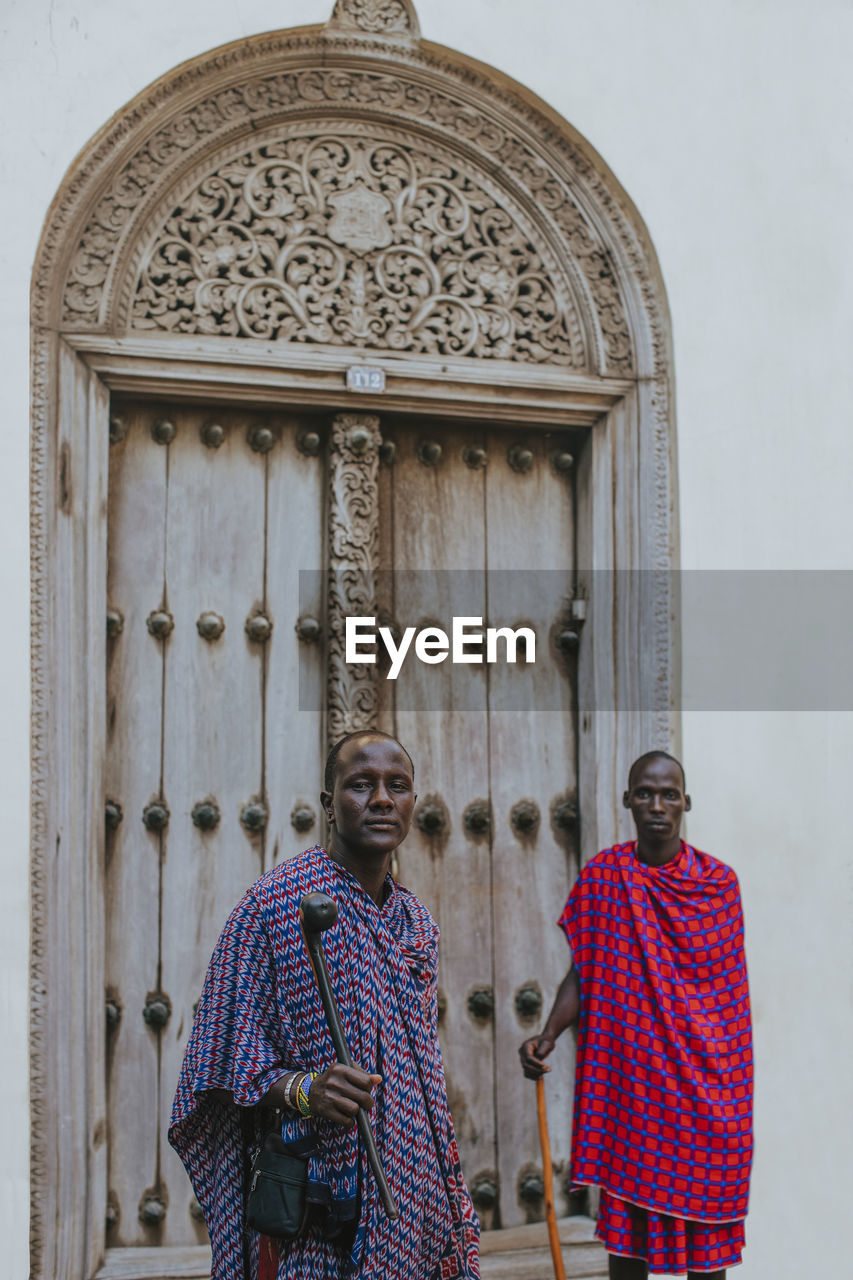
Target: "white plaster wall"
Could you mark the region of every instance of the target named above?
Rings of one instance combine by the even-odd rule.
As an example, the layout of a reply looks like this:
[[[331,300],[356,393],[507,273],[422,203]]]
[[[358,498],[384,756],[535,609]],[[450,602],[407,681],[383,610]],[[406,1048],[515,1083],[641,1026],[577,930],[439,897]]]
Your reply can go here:
[[[853,5],[844,0],[473,0],[421,0],[418,8],[425,36],[492,63],[538,92],[586,136],[618,177],[645,220],[661,262],[672,311],[677,382],[682,563],[686,568],[850,568],[853,540],[850,320],[853,267],[850,232]],[[799,1280],[847,1273],[845,1226],[852,1200],[853,1022],[851,1015],[853,870],[847,801],[853,746],[853,715],[702,711],[684,716],[684,750],[694,802],[690,838],[738,867],[745,892],[758,1054],[757,1156],[743,1280]],[[47,208],[77,150],[128,99],[183,59],[254,31],[326,19],[332,0],[145,0],[5,0],[0,17],[0,74],[4,227],[0,326],[4,397],[0,437],[2,558],[4,721],[0,758],[4,836],[0,866],[0,1077],[4,1086],[0,1179],[0,1232],[6,1275],[27,1274],[27,696],[27,319],[29,272]],[[687,633],[684,671],[691,676],[691,635]],[[791,626],[809,627],[792,602]]]

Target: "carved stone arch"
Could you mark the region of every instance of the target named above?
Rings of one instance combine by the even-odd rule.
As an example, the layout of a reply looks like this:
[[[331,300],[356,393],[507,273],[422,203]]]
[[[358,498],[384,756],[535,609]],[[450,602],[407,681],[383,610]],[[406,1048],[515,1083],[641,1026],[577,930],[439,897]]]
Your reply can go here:
[[[649,745],[677,746],[678,646],[671,572],[677,565],[675,439],[668,309],[655,254],[640,217],[601,158],[562,118],[521,85],[466,56],[422,40],[411,0],[339,0],[327,25],[274,32],[207,52],[158,80],[109,121],[74,162],[47,217],[33,276],[32,578],[33,582],[32,1159],[33,1277],[69,1280],[96,1275],[103,1260],[105,1195],[103,1055],[103,745],[107,442],[110,390],[278,403],[287,395],[342,410],[441,412],[463,419],[488,411],[496,421],[588,427],[589,443],[579,464],[581,589],[591,596],[580,656],[580,803],[586,856],[618,828],[622,775],[632,754]],[[302,320],[289,302],[284,325],[268,332],[234,321],[235,304],[199,305],[200,286],[244,288],[246,260],[204,257],[181,220],[214,179],[234,196],[239,236],[263,234],[268,254],[257,280],[277,281],[300,236],[299,219],[312,218],[313,250],[336,258],[338,274],[360,269],[367,295],[381,287],[383,254],[408,252],[429,281],[444,324],[413,321],[413,283],[395,323],[360,339],[340,318],[335,288],[316,287]],[[309,140],[324,137],[350,148],[344,181],[304,182],[297,172]],[[343,374],[367,353],[385,365],[389,384],[384,400],[347,393]],[[281,163],[266,192],[280,213],[266,216],[245,203],[245,180],[269,160]],[[199,269],[152,284],[150,264],[169,239]],[[368,152],[378,145],[388,152],[387,172],[371,171]],[[453,350],[454,315],[466,317],[462,343]],[[183,289],[188,300],[183,318],[169,300]],[[420,188],[398,176],[405,171],[425,178]]]

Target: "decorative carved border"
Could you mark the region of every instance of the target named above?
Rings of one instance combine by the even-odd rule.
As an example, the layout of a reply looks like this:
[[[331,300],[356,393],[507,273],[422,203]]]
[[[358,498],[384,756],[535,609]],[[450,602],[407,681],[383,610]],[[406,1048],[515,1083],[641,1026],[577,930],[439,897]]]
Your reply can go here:
[[[378,704],[375,664],[348,665],[345,660],[345,616],[376,616],[376,577],[378,554],[378,452],[381,440],[378,416],[341,413],[334,418],[329,450],[329,564],[327,604],[328,628],[328,678],[327,737],[329,747],[349,732],[376,727]]]
[[[596,334],[597,370],[635,382],[637,411],[635,468],[638,478],[632,514],[637,535],[629,566],[668,571],[677,563],[674,432],[667,305],[655,255],[638,215],[600,158],[558,115],[523,87],[480,63],[418,39],[411,0],[340,0],[330,27],[306,27],[240,41],[188,62],[144,91],[100,131],[68,172],[48,217],[36,259],[32,290],[33,413],[31,518],[33,619],[31,1096],[32,1100],[32,1274],[40,1280],[79,1280],[81,1259],[97,1257],[97,1240],[71,1246],[58,1238],[50,1185],[60,1133],[49,1099],[55,1056],[69,1047],[56,1042],[64,1020],[52,982],[51,951],[59,916],[50,890],[60,762],[70,777],[81,765],[57,760],[56,704],[68,723],[79,711],[54,678],[56,622],[66,605],[57,603],[57,588],[70,567],[56,549],[54,484],[58,463],[57,417],[63,396],[59,375],[63,301],[75,256],[102,202],[131,171],[138,177],[151,165],[144,191],[125,191],[131,213],[106,254],[109,284],[91,332],[115,339],[116,300],[146,219],[197,164],[266,127],[331,115],[410,128],[493,174],[536,221],[550,252],[577,281],[580,261],[589,263],[587,333]],[[644,663],[654,674],[659,709],[673,706],[678,670],[671,599],[662,591],[644,634]],[[664,745],[677,737],[677,717],[664,708],[643,718],[643,737]],[[365,17],[385,10],[393,20],[383,33],[369,30]],[[606,333],[628,333],[628,351],[606,352]],[[410,14],[408,26],[394,32],[393,12]],[[62,1276],[49,1269],[60,1253],[65,1259]],[[85,523],[85,497],[81,493],[76,517]],[[85,1074],[86,1058],[74,1068]],[[203,131],[191,121],[209,122]]]
[[[49,1012],[48,945],[51,917],[47,905],[48,869],[47,811],[50,760],[48,711],[50,680],[48,641],[47,595],[49,590],[47,528],[47,486],[49,401],[52,379],[52,345],[47,335],[35,333],[31,346],[32,389],[31,494],[30,517],[31,555],[31,864],[30,883],[31,945],[29,1026],[31,1119],[30,1174],[32,1188],[47,1189],[49,1182],[46,1103],[49,1044],[47,1021]],[[45,1195],[31,1195],[30,1233],[32,1257],[38,1257],[44,1234]]]

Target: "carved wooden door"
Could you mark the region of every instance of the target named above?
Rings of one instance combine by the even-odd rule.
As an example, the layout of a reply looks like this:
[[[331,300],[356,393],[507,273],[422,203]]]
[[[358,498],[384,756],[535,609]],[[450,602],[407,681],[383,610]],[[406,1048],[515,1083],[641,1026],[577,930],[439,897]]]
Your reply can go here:
[[[110,469],[107,807],[108,1245],[188,1246],[206,1241],[185,1173],[165,1140],[172,1095],[207,960],[230,907],[263,871],[323,836],[317,798],[328,735],[370,719],[398,735],[414,757],[419,798],[414,830],[398,855],[399,876],[431,906],[442,929],[441,1036],[463,1164],[485,1228],[541,1219],[543,1208],[533,1089],[520,1075],[516,1046],[541,1023],[568,956],[554,923],[575,870],[575,720],[572,651],[558,644],[573,583],[573,478],[565,454],[572,441],[542,433],[396,420],[381,423],[383,450],[371,419],[372,483],[362,491],[378,529],[371,566],[379,622],[450,628],[454,615],[482,616],[485,625],[533,628],[538,644],[535,661],[434,667],[410,657],[395,682],[380,662],[369,674],[373,691],[360,710],[326,640],[342,621],[328,586],[337,560],[333,515],[343,473],[330,417],[120,402],[113,405]],[[567,1162],[570,1121],[567,1070],[552,1075],[549,1090],[555,1160]]]

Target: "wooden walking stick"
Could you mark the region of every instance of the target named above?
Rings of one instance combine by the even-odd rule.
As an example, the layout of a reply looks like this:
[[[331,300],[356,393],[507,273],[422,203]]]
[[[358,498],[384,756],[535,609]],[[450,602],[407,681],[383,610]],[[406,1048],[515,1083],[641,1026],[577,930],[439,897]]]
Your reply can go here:
[[[337,903],[325,893],[315,892],[303,896],[300,907],[300,922],[305,942],[315,975],[327,1023],[339,1062],[347,1066],[353,1065],[341,1023],[327,968],[321,937],[322,932],[334,925],[338,917]],[[375,1179],[386,1217],[393,1220],[399,1218],[399,1212],[386,1179],[367,1114],[363,1109],[359,1108],[356,1119],[360,1135]]]
[[[543,1163],[543,1176],[547,1227],[553,1264],[556,1280],[566,1280],[557,1224],[553,1190],[553,1173],[547,1120],[544,1079],[541,1075],[536,1081],[536,1089],[538,1124]]]

